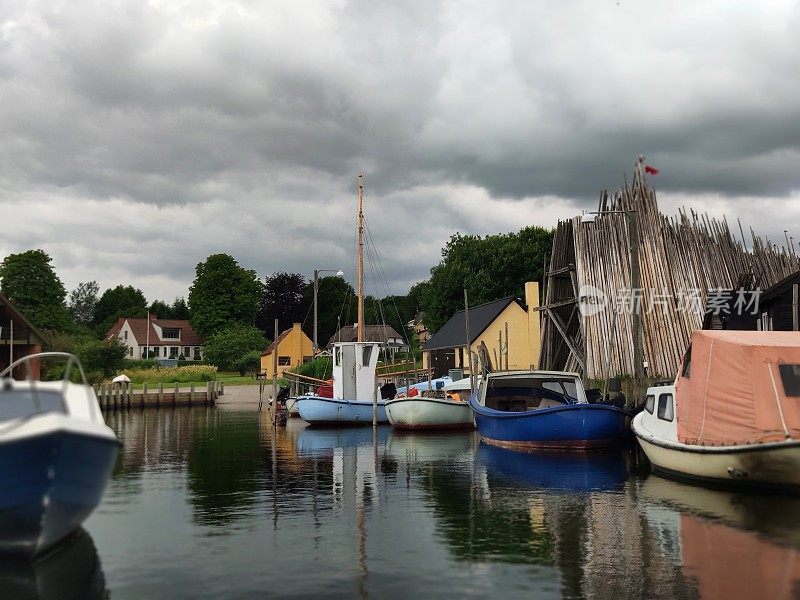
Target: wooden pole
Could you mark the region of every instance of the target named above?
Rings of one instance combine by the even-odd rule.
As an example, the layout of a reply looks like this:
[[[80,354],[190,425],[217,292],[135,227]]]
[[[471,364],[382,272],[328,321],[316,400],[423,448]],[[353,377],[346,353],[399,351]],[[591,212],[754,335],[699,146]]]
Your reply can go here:
[[[357,263],[357,289],[358,301],[357,342],[364,342],[364,306],[363,299],[364,295],[363,284],[363,174],[359,172],[358,181],[358,240]]]
[[[279,334],[279,323],[277,317],[274,321],[274,333],[273,362],[272,394],[271,413],[271,419],[273,427],[277,424],[277,391],[278,369],[278,358],[279,346],[278,342]]]
[[[469,365],[470,389],[471,394],[474,392],[476,383],[475,382],[474,370],[473,365],[471,349],[471,340],[469,315],[468,293],[466,287],[464,289],[465,317],[465,326],[467,357]]]
[[[509,327],[508,322],[504,322],[505,334],[505,370],[508,371],[509,369]]]

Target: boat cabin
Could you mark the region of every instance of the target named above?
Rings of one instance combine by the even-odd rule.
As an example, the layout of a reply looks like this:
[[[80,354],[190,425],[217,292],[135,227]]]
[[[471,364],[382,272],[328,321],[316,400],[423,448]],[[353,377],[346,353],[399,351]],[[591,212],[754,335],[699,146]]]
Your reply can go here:
[[[380,344],[375,342],[342,342],[334,344],[333,350],[333,397],[338,399],[355,400],[372,400],[376,395],[376,373]]]
[[[587,402],[585,392],[579,375],[573,373],[538,371],[540,372],[526,372],[488,374],[480,389],[480,401],[482,405],[495,410],[509,412],[521,412]]]

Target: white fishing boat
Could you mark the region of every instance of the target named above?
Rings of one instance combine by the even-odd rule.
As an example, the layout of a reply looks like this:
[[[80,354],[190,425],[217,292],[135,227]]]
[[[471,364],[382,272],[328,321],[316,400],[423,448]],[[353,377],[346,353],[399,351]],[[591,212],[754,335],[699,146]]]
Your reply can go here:
[[[633,419],[633,430],[655,470],[670,475],[721,483],[800,489],[800,333],[780,331],[695,331],[675,382],[649,388],[644,410]]]
[[[469,377],[458,381],[446,383],[438,389],[434,386],[429,389],[425,388],[416,395],[411,395],[411,390],[407,396],[386,401],[386,413],[389,421],[396,429],[421,430],[446,429],[470,429],[474,427],[474,419],[468,401],[470,390]],[[412,385],[410,389],[418,389]]]
[[[316,394],[299,396],[294,404],[300,416],[311,425],[343,426],[372,424],[374,419],[377,423],[388,423],[385,407],[385,402],[382,398],[377,383],[376,373],[380,344],[376,342],[364,342],[364,286],[363,263],[364,228],[363,219],[363,179],[360,173],[358,187],[357,303],[358,307],[357,337],[355,342],[338,342],[334,344],[333,355],[333,376],[332,397],[326,397]]]
[[[0,552],[31,556],[44,551],[77,530],[99,503],[112,472],[120,445],[114,433],[105,423],[93,389],[87,384],[78,358],[64,353],[40,353],[17,360],[0,374]],[[31,362],[44,358],[66,360],[66,369],[62,381],[42,382],[33,380]],[[27,369],[28,379],[16,382],[11,377],[15,370]],[[76,371],[81,383],[70,382]]]

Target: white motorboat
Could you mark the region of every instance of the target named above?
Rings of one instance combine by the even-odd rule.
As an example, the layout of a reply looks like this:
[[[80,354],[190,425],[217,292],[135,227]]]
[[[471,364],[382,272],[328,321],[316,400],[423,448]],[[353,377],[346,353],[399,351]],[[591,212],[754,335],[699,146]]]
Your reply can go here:
[[[31,556],[42,552],[78,529],[99,503],[112,472],[120,444],[112,430],[105,424],[94,391],[87,383],[78,359],[70,354],[50,352],[31,355],[16,361],[0,374],[0,552]],[[66,360],[65,374],[61,381],[46,382],[34,381],[31,375],[31,361],[57,357]],[[18,368],[27,368],[28,378],[22,381],[14,381],[10,375]],[[70,381],[76,372],[80,383]]]
[[[655,470],[676,476],[716,482],[800,489],[800,336],[797,332],[749,331],[695,331],[675,382],[649,388],[644,410],[633,419],[633,430]]]
[[[432,384],[431,389],[427,389],[427,381],[424,389],[417,394],[386,401],[386,413],[389,421],[395,428],[412,430],[439,429],[470,429],[474,427],[474,419],[468,401],[470,390],[469,378],[446,384],[443,377],[444,385],[437,389]]]

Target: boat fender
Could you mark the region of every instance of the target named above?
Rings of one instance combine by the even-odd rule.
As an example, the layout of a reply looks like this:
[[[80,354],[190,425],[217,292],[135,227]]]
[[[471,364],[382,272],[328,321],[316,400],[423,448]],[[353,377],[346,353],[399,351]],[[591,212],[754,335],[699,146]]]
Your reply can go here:
[[[416,388],[411,388],[408,392],[408,398],[418,396],[420,393],[418,389]]]

